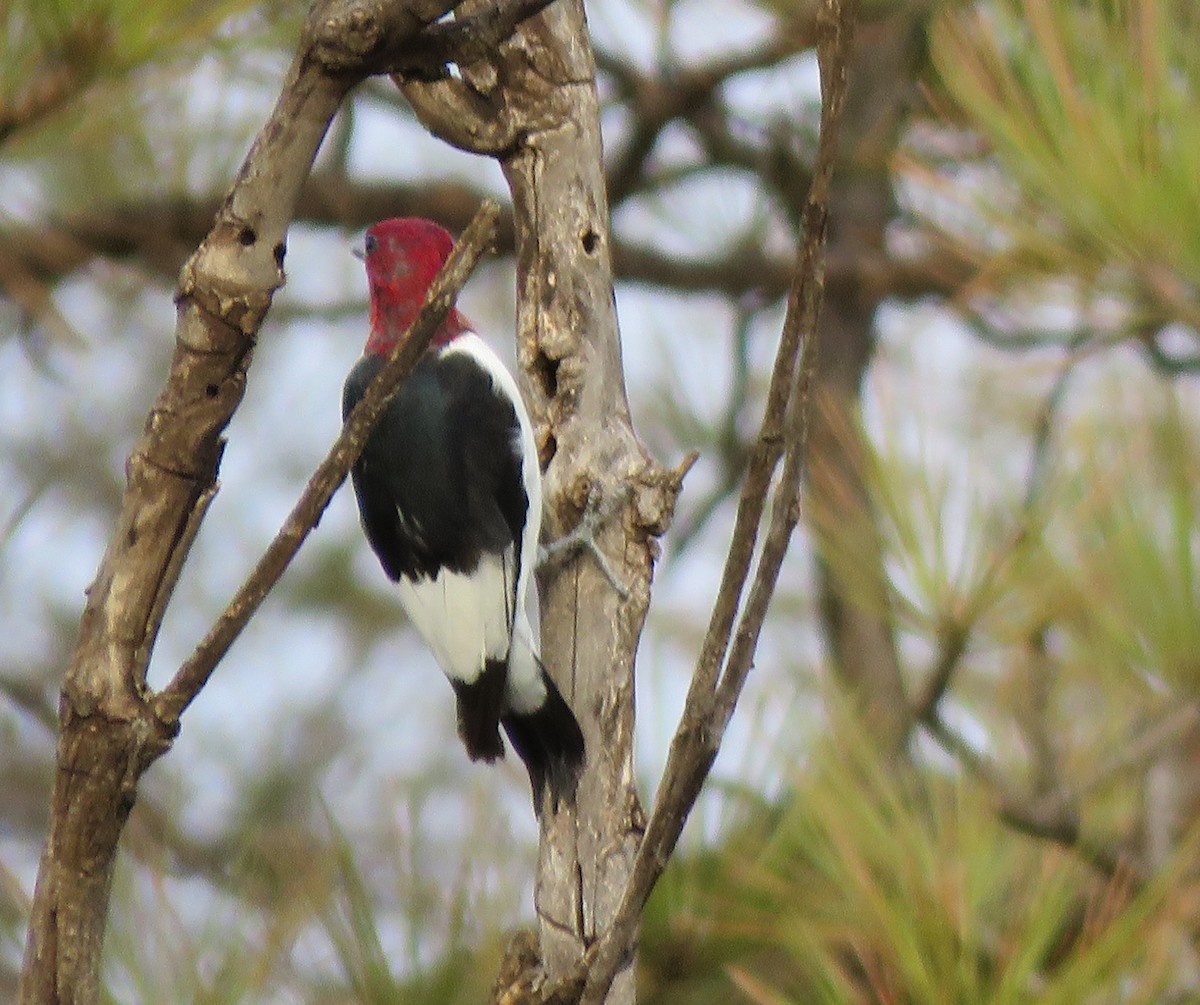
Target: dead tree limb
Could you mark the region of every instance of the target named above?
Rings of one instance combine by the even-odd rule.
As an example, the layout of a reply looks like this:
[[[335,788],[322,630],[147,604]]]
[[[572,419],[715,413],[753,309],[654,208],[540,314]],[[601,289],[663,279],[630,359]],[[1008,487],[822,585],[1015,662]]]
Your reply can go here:
[[[547,537],[560,537],[574,528],[589,509],[613,507],[613,516],[598,529],[598,545],[625,589],[615,586],[597,563],[585,557],[549,567],[540,577],[543,659],[580,717],[589,755],[574,807],[543,808],[540,858],[535,899],[539,919],[541,965],[552,982],[571,974],[590,945],[610,926],[642,834],[643,815],[633,784],[634,660],[649,601],[656,537],[668,527],[681,475],[663,470],[650,458],[631,427],[612,286],[612,254],[593,55],[581,2],[570,0],[525,23],[492,59],[462,69],[461,78],[433,82],[402,78],[403,91],[424,124],[448,143],[499,159],[513,195],[518,291],[518,349],[525,391],[535,418],[545,478]],[[610,979],[609,1005],[634,1002],[633,970],[626,965]]]
[[[188,671],[161,697],[149,691],[146,674],[159,625],[189,549],[216,489],[225,428],[242,398],[255,339],[276,290],[282,285],[286,237],[299,194],[330,122],[350,88],[370,74],[401,68],[419,36],[455,6],[447,0],[416,0],[409,6],[377,0],[324,0],[313,6],[276,106],[255,141],[207,236],[182,269],[177,290],[176,349],[167,379],[127,464],[127,482],[116,525],[88,596],[76,650],[65,677],[59,707],[60,734],[49,833],[39,869],[19,993],[20,1005],[92,1004],[99,1000],[101,956],[116,849],[143,772],[169,748],[178,728],[177,717],[205,675]]]

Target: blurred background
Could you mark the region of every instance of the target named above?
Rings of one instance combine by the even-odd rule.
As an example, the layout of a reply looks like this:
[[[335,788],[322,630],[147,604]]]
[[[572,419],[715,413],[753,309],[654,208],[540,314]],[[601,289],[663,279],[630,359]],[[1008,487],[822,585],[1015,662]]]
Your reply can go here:
[[[1200,799],[1197,475],[1200,470],[1200,14],[1192,0],[875,0],[863,3],[835,190],[806,507],[748,686],[709,785],[645,921],[640,980],[645,1002],[1184,1002],[1200,996],[1194,830]],[[467,1002],[483,1000],[508,932],[531,919],[535,827],[520,766],[471,767],[455,737],[451,693],[404,623],[343,491],[270,600],[185,717],[176,747],[149,772],[124,840],[107,945],[106,993],[117,1003]],[[173,342],[173,286],[277,93],[304,14],[300,4],[246,0],[4,0],[0,23],[0,1001],[13,995],[52,781],[57,690],[123,485],[123,463],[165,374]],[[816,6],[803,0],[595,0],[587,6],[599,68],[624,361],[637,430],[664,464],[699,450],[665,545],[638,665],[639,774],[651,800],[715,590],[782,315],[817,136]],[[340,387],[367,334],[365,283],[351,251],[375,220],[421,214],[461,229],[484,194],[505,194],[499,168],[427,138],[389,80],[361,86],[334,123],[288,239],[287,280],[262,331],[244,405],[230,427],[220,489],[169,610],[151,672],[161,685],[188,654],[277,528],[339,427]],[[510,359],[514,285],[510,237],[471,282],[460,306]]]

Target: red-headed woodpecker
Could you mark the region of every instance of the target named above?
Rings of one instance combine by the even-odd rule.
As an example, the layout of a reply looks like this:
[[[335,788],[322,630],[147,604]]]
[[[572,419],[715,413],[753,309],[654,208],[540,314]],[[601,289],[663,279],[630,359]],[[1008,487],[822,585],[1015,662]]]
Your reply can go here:
[[[457,310],[452,310],[427,352],[392,399],[351,473],[364,531],[386,574],[397,583],[401,603],[452,685],[457,699],[458,732],[471,759],[491,762],[504,755],[500,724],[529,772],[536,809],[547,787],[554,803],[572,798],[584,755],[583,736],[573,714],[542,665],[526,606],[533,594],[541,518],[541,476],[530,420],[513,376]],[[390,219],[367,230],[364,259],[370,288],[371,330],[363,356],[349,374],[344,388],[343,417],[348,415],[416,315],[433,280],[452,249],[452,236],[439,226],[423,219]]]

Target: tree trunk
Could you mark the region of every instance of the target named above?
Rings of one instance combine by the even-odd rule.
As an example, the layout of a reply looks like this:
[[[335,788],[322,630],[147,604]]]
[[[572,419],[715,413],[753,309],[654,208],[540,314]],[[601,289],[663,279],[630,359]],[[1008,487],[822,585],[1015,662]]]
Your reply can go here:
[[[529,66],[525,79],[554,85],[547,93],[527,96],[534,127],[504,163],[517,221],[518,339],[526,390],[534,407],[546,476],[546,529],[549,540],[571,531],[588,509],[622,503],[597,531],[597,541],[629,593],[625,600],[586,554],[541,576],[543,658],[581,717],[589,758],[573,812],[544,813],[536,896],[544,967],[549,978],[563,978],[609,923],[626,884],[644,821],[634,782],[634,656],[648,606],[655,534],[662,532],[671,513],[674,492],[636,438],[629,418],[612,284],[608,213],[593,62],[582,3],[559,3],[523,29],[503,54],[506,67]],[[617,977],[606,1001],[623,1004],[635,1000],[632,964]]]
[[[542,658],[579,717],[587,746],[587,762],[574,807],[544,807],[536,895],[545,976],[556,981],[571,975],[585,949],[607,928],[626,884],[644,824],[633,769],[634,656],[648,606],[656,536],[667,529],[680,479],[654,464],[632,431],[624,383],[612,281],[610,237],[593,54],[581,0],[561,0],[522,25],[496,56],[462,68],[462,80],[400,80],[413,109],[433,133],[466,150],[498,157],[512,192],[517,246],[518,347],[523,387],[533,412],[545,478],[545,536],[550,541],[575,528],[586,513],[606,513],[595,539],[624,588],[624,595],[587,552],[540,575]],[[625,1004],[634,1000],[632,961],[617,978],[606,1001]]]

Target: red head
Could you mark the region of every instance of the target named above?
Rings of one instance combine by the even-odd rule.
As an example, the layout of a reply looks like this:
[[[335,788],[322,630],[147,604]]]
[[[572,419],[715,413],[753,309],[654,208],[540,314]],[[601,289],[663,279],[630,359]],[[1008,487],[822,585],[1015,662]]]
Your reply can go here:
[[[366,233],[364,259],[368,278],[371,303],[371,333],[366,346],[367,354],[386,355],[416,317],[431,284],[452,250],[453,238],[445,229],[430,221],[418,218],[394,218],[375,224]],[[434,338],[434,345],[444,344],[468,328],[464,320],[454,309]]]

